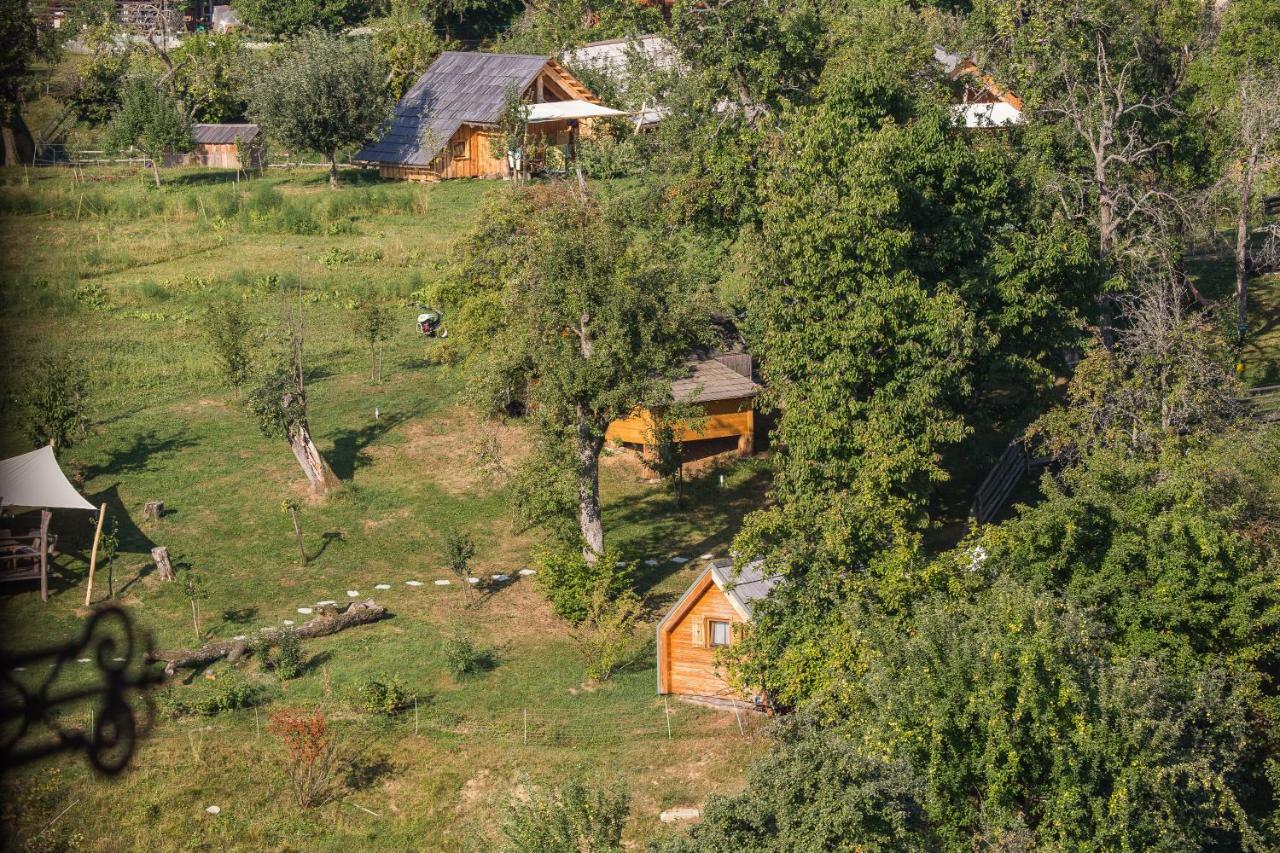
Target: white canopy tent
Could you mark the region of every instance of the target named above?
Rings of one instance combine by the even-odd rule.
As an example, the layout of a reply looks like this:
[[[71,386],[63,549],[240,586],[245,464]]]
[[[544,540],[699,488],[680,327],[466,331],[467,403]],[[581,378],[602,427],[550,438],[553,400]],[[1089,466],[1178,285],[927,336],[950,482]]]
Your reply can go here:
[[[36,450],[0,461],[0,506],[24,508],[59,508],[95,511],[96,507],[79,494],[61,471],[51,446],[45,446]]]
[[[530,124],[571,119],[624,116],[628,113],[580,100],[568,100],[530,104],[527,108],[527,120]]]
[[[21,510],[41,509],[40,529],[26,532],[0,531],[0,580],[39,579],[42,600],[48,600],[47,572],[50,544],[49,525],[53,509],[73,509],[99,512],[90,567],[90,588],[106,506],[96,507],[84,498],[67,479],[58,465],[52,446],[45,446],[36,450],[0,461],[0,508]]]

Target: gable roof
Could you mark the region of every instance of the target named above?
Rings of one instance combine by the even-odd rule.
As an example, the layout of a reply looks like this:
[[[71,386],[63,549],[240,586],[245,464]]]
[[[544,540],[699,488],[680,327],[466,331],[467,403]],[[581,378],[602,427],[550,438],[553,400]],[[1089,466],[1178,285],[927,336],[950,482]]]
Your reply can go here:
[[[735,572],[732,560],[726,558],[710,561],[706,566],[657,624],[657,631],[660,636],[666,625],[681,618],[695,603],[701,592],[707,588],[709,580],[725,596],[738,614],[745,620],[750,620],[754,603],[766,597],[782,579],[782,575],[768,575],[763,560],[754,560]]]
[[[513,87],[521,94],[547,66],[567,83],[579,87],[583,99],[598,104],[597,99],[556,62],[548,56],[447,51],[438,58],[401,99],[380,139],[359,151],[353,159],[360,162],[428,166],[462,124],[497,125],[505,106],[508,90]]]
[[[250,123],[240,124],[195,124],[191,126],[192,141],[196,144],[235,144],[237,136],[246,142],[253,140],[260,131],[259,125]]]
[[[674,400],[685,403],[700,403],[752,397],[758,392],[759,386],[752,380],[713,358],[700,359],[690,359],[688,375],[672,380],[672,396]]]

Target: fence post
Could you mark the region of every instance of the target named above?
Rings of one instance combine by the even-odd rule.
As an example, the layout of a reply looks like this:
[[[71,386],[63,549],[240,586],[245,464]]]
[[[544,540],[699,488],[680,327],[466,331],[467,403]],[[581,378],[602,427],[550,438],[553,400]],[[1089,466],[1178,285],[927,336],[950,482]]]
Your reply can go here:
[[[666,722],[668,735],[668,740],[672,739],[672,728],[668,698],[664,695],[664,713],[666,718]]]
[[[259,716],[258,708],[255,704],[254,708],[255,726],[255,740],[260,740]]]
[[[528,739],[528,725],[527,708],[523,710],[523,744],[527,747]]]
[[[418,704],[416,694],[414,700],[414,733],[415,737],[418,735],[419,729]]]

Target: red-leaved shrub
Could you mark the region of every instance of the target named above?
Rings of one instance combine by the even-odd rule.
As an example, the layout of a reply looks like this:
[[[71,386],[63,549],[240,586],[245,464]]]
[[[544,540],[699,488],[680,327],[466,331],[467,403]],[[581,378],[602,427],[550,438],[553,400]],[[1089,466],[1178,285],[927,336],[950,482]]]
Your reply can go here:
[[[337,738],[329,727],[322,711],[318,710],[308,714],[292,709],[282,709],[271,714],[268,730],[281,738],[288,754],[288,771],[299,805],[306,808],[318,805],[326,800],[330,794],[338,758]]]

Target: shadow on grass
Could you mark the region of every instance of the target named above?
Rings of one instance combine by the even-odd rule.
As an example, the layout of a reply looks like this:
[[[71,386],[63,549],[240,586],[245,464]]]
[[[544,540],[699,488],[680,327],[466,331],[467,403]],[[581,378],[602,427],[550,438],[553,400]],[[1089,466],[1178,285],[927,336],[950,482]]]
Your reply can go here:
[[[233,170],[210,170],[196,171],[165,177],[162,182],[172,187],[193,187],[235,183],[237,176],[237,172]]]
[[[332,542],[346,542],[345,534],[341,531],[327,531],[322,534],[322,543],[319,549],[313,554],[307,555],[307,563],[316,562],[327,550]]]
[[[384,752],[362,751],[350,757],[347,763],[344,782],[351,791],[365,791],[394,776],[401,769]]]
[[[194,446],[196,442],[183,429],[163,437],[155,430],[151,429],[133,436],[129,445],[110,451],[104,461],[90,466],[86,472],[86,479],[102,476],[132,474],[146,471],[155,457],[174,452]]]
[[[413,414],[407,413],[385,415],[378,420],[357,429],[343,429],[336,432],[333,437],[333,449],[328,456],[328,460],[335,474],[344,482],[352,479],[357,469],[369,464],[372,460],[365,451],[372,444],[394,428],[410,419]]]

